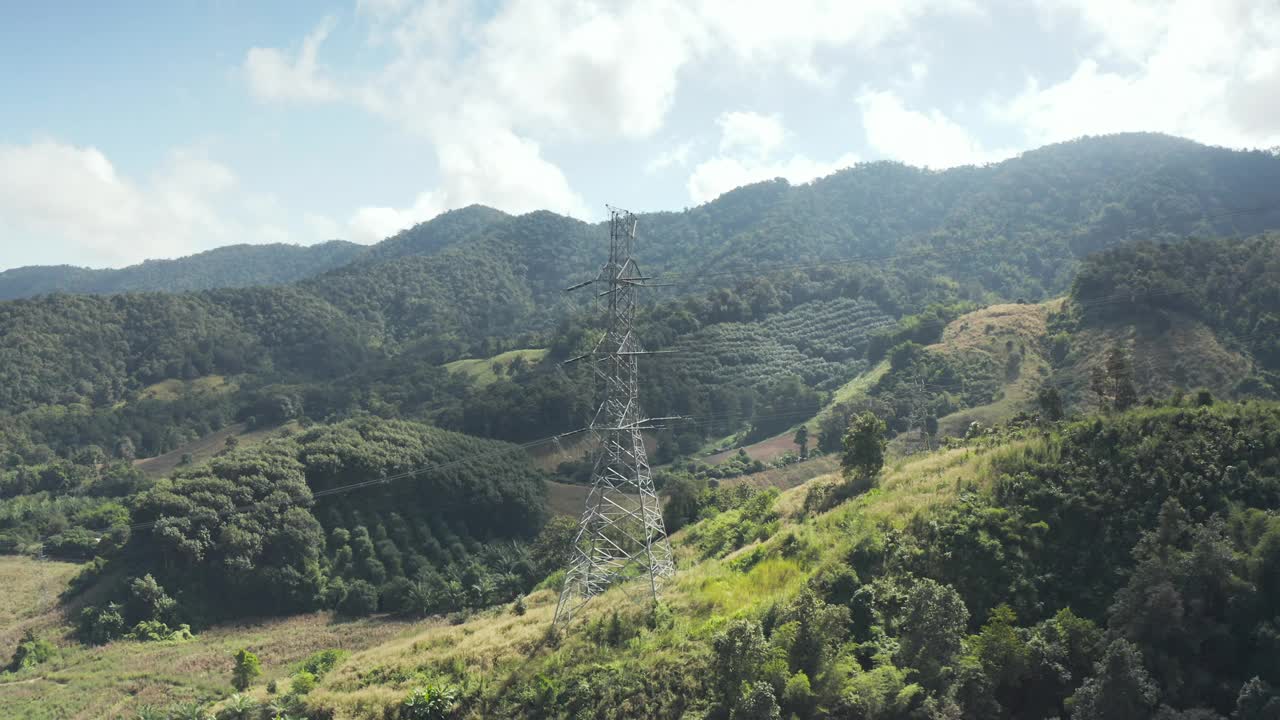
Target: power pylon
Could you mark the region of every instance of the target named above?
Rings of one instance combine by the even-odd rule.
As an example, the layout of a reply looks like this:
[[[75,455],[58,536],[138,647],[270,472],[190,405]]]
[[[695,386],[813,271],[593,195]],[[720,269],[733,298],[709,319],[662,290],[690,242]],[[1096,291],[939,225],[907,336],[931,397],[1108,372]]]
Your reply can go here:
[[[596,447],[592,481],[553,623],[567,625],[582,606],[617,582],[646,577],[648,594],[656,604],[662,582],[674,572],[674,563],[644,446],[642,430],[654,428],[653,420],[641,416],[638,387],[638,357],[645,353],[633,331],[637,292],[650,278],[644,277],[631,255],[636,236],[637,219],[630,212],[610,207],[610,249],[608,261],[594,280],[568,288],[572,290],[596,284],[606,288],[596,296],[607,300],[606,331],[591,353],[570,360],[590,360],[603,396],[589,427]]]

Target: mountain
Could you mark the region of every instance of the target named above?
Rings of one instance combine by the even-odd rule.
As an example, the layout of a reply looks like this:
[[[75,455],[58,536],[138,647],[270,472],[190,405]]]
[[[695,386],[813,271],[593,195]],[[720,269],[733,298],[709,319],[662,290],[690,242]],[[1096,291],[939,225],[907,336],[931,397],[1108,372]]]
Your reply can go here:
[[[933,343],[947,321],[996,301],[1041,301],[1067,292],[1085,258],[1100,250],[1146,242],[1167,243],[1188,235],[1245,235],[1280,226],[1280,205],[1268,188],[1280,187],[1280,156],[1207,147],[1162,135],[1136,134],[1091,138],[1043,148],[995,165],[932,172],[892,163],[866,163],[800,187],[777,181],[743,187],[688,212],[640,214],[638,252],[643,269],[675,284],[654,297],[639,330],[648,347],[686,350],[667,373],[647,376],[646,405],[655,413],[731,417],[733,426],[784,400],[790,373],[817,390],[835,390],[902,340]],[[586,388],[573,370],[469,388],[439,366],[463,358],[485,358],[513,349],[550,347],[552,361],[567,358],[591,338],[590,293],[565,294],[561,288],[594,272],[604,255],[603,228],[542,211],[514,217],[475,205],[442,215],[375,246],[351,262],[284,286],[102,296],[47,296],[0,303],[0,421],[59,453],[87,443],[115,449],[127,438],[135,451],[153,455],[175,449],[188,437],[261,412],[273,397],[288,398],[295,415],[345,417],[374,406],[463,430],[519,441],[557,412],[578,406]],[[234,375],[235,393],[204,393],[165,402],[143,392],[157,382]],[[1244,300],[1265,316],[1275,299],[1255,292],[1216,299],[1221,314]],[[572,429],[580,419],[575,412],[553,421],[551,428]],[[965,403],[978,403],[989,383],[970,386]],[[891,320],[904,323],[900,335],[881,331]],[[1265,241],[1254,264],[1270,262]],[[689,365],[714,357],[715,367]]]
[[[32,266],[16,268],[0,272],[0,301],[53,293],[104,294],[147,291],[180,292],[215,288],[283,285],[349,263],[367,250],[364,246],[338,240],[334,240],[306,247],[283,244],[252,245],[248,244],[228,246],[173,260],[152,260],[120,269],[93,269],[69,266]]]

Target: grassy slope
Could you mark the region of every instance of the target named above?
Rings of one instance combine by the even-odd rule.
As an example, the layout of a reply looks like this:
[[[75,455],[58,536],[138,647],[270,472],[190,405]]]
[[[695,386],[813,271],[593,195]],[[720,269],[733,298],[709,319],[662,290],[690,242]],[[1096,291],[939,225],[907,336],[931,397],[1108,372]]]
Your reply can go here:
[[[1135,383],[1140,397],[1166,398],[1177,388],[1188,390],[1204,386],[1220,397],[1228,397],[1235,385],[1252,371],[1251,360],[1224,346],[1208,326],[1197,320],[1173,313],[1145,317],[1136,322],[1111,322],[1083,328],[1073,336],[1066,366],[1060,373],[1060,382],[1069,389],[1065,394],[1073,407],[1082,411],[1094,410],[1088,387],[1090,371],[1095,365],[1105,366],[1106,353],[1114,346],[1127,351],[1132,359]]]
[[[329,612],[213,628],[200,634],[194,641],[174,643],[141,643],[123,640],[100,647],[81,646],[68,636],[70,628],[53,604],[31,604],[45,595],[31,591],[32,579],[40,575],[26,565],[37,561],[0,556],[0,579],[22,578],[25,586],[7,582],[2,590],[6,616],[0,619],[0,637],[4,642],[5,662],[24,626],[33,626],[60,647],[58,657],[43,666],[14,675],[0,675],[0,719],[95,720],[125,716],[145,704],[163,708],[184,700],[217,701],[231,693],[230,680],[233,652],[245,646],[261,656],[264,681],[288,678],[292,666],[317,650],[336,647],[359,651],[421,628],[383,618],[340,623]],[[53,599],[74,572],[75,565],[47,563]],[[24,617],[18,622],[11,621],[11,614]]]
[[[494,382],[498,379],[492,370],[495,363],[504,366],[509,366],[517,357],[521,357],[531,366],[542,360],[547,353],[547,349],[522,349],[509,351],[489,358],[465,359],[454,361],[443,365],[448,371],[461,373],[470,378],[476,385],[483,386]]]
[[[675,535],[679,572],[665,590],[664,599],[674,612],[673,626],[646,633],[619,650],[602,649],[578,631],[568,633],[558,648],[547,645],[546,636],[557,598],[551,590],[536,591],[527,598],[528,612],[519,618],[503,607],[486,611],[457,626],[434,624],[355,655],[324,679],[320,688],[309,697],[311,706],[335,711],[334,718],[380,718],[385,709],[398,703],[422,678],[462,667],[496,685],[565,667],[584,667],[594,662],[680,663],[683,656],[701,651],[700,643],[717,629],[725,616],[790,597],[824,560],[841,555],[861,530],[883,520],[904,526],[911,516],[952,500],[961,484],[985,485],[990,479],[991,459],[1000,453],[1023,452],[1025,443],[990,450],[960,449],[914,457],[887,469],[880,488],[813,520],[798,517],[808,485],[796,487],[780,495],[776,507],[783,517],[782,527],[765,545],[775,546],[788,534],[799,538],[804,549],[788,558],[775,553],[745,572],[733,569],[729,562],[752,549],[751,544],[723,559],[701,560],[685,541],[687,530]],[[616,608],[635,611],[622,588],[599,597],[582,613],[586,623]],[[360,678],[375,667],[384,676],[401,674],[405,681],[374,684]],[[823,475],[810,482],[834,481],[833,475]]]
[[[833,393],[830,401],[812,418],[797,423],[782,433],[743,447],[750,459],[768,462],[789,451],[794,452],[799,451],[792,438],[801,425],[808,427],[812,447],[816,442],[821,420],[832,412],[835,405],[853,400],[863,395],[889,371],[889,362],[886,360],[851,380]],[[717,464],[737,453],[737,448],[732,446],[735,435],[710,441],[702,449],[703,453],[712,453],[703,459],[708,464]]]
[[[24,631],[29,628],[41,630],[57,623],[57,617],[53,612],[60,593],[79,568],[77,564],[54,561],[41,561],[30,557],[0,555],[0,667],[8,663],[9,656]]]
[[[145,388],[139,393],[140,399],[148,399],[164,401],[173,401],[184,395],[199,392],[226,393],[234,392],[238,386],[235,382],[222,375],[210,375],[191,380],[169,379],[151,385]]]
[[[947,326],[939,343],[928,347],[929,351],[951,356],[966,356],[983,361],[990,365],[1003,386],[997,399],[986,405],[966,409],[939,419],[939,435],[963,435],[970,423],[977,421],[989,426],[1031,407],[1039,388],[1051,375],[1050,363],[1045,353],[1048,313],[1060,307],[1061,299],[1041,304],[1009,304],[995,305],[961,316]],[[1012,341],[1012,352],[1021,354],[1023,358],[1017,375],[1006,375],[1005,370],[1010,353],[1007,344]]]
[[[807,550],[791,558],[770,557],[744,574],[727,565],[752,545],[722,559],[701,560],[682,532],[674,536],[680,571],[664,593],[677,618],[673,627],[647,634],[624,649],[607,651],[571,632],[557,650],[542,645],[556,602],[555,592],[543,589],[528,596],[528,614],[518,618],[505,607],[486,611],[457,626],[436,619],[413,623],[381,618],[345,623],[325,613],[214,628],[185,643],[139,643],[121,640],[99,648],[80,647],[67,636],[69,627],[49,604],[33,604],[42,593],[31,591],[36,560],[0,557],[0,579],[20,576],[25,584],[7,583],[0,622],[11,648],[22,623],[38,624],[61,648],[59,658],[45,666],[0,680],[0,718],[113,718],[146,703],[161,707],[186,699],[214,700],[228,695],[232,652],[247,646],[262,657],[264,674],[252,692],[264,699],[266,682],[285,679],[299,660],[320,648],[341,647],[354,651],[352,657],[329,675],[311,697],[312,705],[336,709],[335,718],[381,718],[384,708],[398,703],[424,670],[461,664],[497,683],[511,676],[527,677],[562,663],[576,665],[596,659],[644,658],[646,662],[679,661],[683,654],[698,651],[689,640],[707,637],[721,621],[715,618],[791,596],[822,559],[841,553],[862,526],[883,519],[903,525],[912,514],[948,501],[962,482],[984,483],[991,456],[1017,448],[953,450],[909,458],[887,468],[881,488],[814,520],[797,518],[810,477],[825,472],[810,482],[833,481],[834,459],[825,458],[745,478],[741,481],[788,488],[776,502],[784,524],[768,545],[791,533],[801,538]],[[588,619],[614,608],[633,609],[620,589],[598,599],[583,613]],[[55,597],[75,570],[74,564],[45,563],[50,597]],[[359,676],[375,667],[407,673],[408,680],[366,685]]]

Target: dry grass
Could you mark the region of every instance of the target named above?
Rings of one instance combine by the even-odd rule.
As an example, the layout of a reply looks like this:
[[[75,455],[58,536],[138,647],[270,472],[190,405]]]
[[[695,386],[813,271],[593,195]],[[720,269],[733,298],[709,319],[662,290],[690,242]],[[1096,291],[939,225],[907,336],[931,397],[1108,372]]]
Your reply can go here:
[[[957,318],[946,327],[941,342],[927,347],[929,351],[979,361],[989,365],[1002,386],[998,399],[988,404],[962,410],[939,419],[939,434],[945,436],[962,436],[970,424],[976,421],[988,426],[1001,422],[1021,411],[1031,409],[1040,388],[1051,376],[1051,367],[1046,354],[1048,314],[1063,302],[1059,299],[1039,304],[1013,304],[993,305]],[[1009,377],[1004,372],[1011,352],[1023,355],[1017,376]],[[910,444],[911,438],[903,437],[894,447],[904,449]]]
[[[590,488],[589,486],[550,481],[546,483],[548,491],[548,507],[552,514],[577,517],[582,514]]]
[[[352,622],[337,622],[331,613],[323,613],[216,627],[202,633],[193,641],[178,643],[141,643],[120,640],[101,647],[84,647],[60,638],[59,657],[44,665],[25,672],[9,683],[0,683],[0,718],[52,718],[82,720],[118,717],[146,703],[160,708],[185,700],[216,701],[230,694],[231,654],[245,646],[259,655],[264,669],[263,681],[287,679],[296,664],[314,652],[332,647],[358,651],[415,630],[411,624],[375,619]]]
[[[1090,370],[1096,366],[1105,366],[1106,355],[1114,346],[1126,351],[1131,359],[1138,396],[1167,397],[1177,388],[1189,389],[1204,387],[1221,397],[1229,395],[1236,384],[1251,373],[1250,360],[1222,345],[1209,327],[1195,319],[1175,312],[1150,315],[1137,323],[1114,323],[1082,330],[1074,337],[1068,366],[1063,373],[1063,382],[1069,389],[1067,396],[1074,407],[1092,410],[1094,401],[1089,391]]]
[[[746,485],[757,488],[775,487],[781,490],[787,490],[803,484],[816,477],[833,472],[838,468],[838,458],[832,454],[803,462],[752,474],[720,481],[721,486],[730,487],[738,485]]]
[[[57,610],[58,595],[80,568],[77,564],[55,561],[42,561],[22,556],[0,556],[0,667],[8,661],[7,653],[12,650],[25,630],[31,628],[42,631],[56,625],[60,616]]]

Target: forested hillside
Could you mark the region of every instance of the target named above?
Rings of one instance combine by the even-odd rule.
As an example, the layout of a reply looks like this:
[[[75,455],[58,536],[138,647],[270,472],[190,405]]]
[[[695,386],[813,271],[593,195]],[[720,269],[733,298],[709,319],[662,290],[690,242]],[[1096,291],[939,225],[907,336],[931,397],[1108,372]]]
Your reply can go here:
[[[365,252],[365,248],[353,243],[335,240],[307,247],[280,244],[228,246],[173,260],[153,260],[120,269],[93,269],[69,266],[30,266],[0,271],[0,301],[52,293],[102,294],[153,291],[178,292],[213,288],[282,285],[347,264]]]

